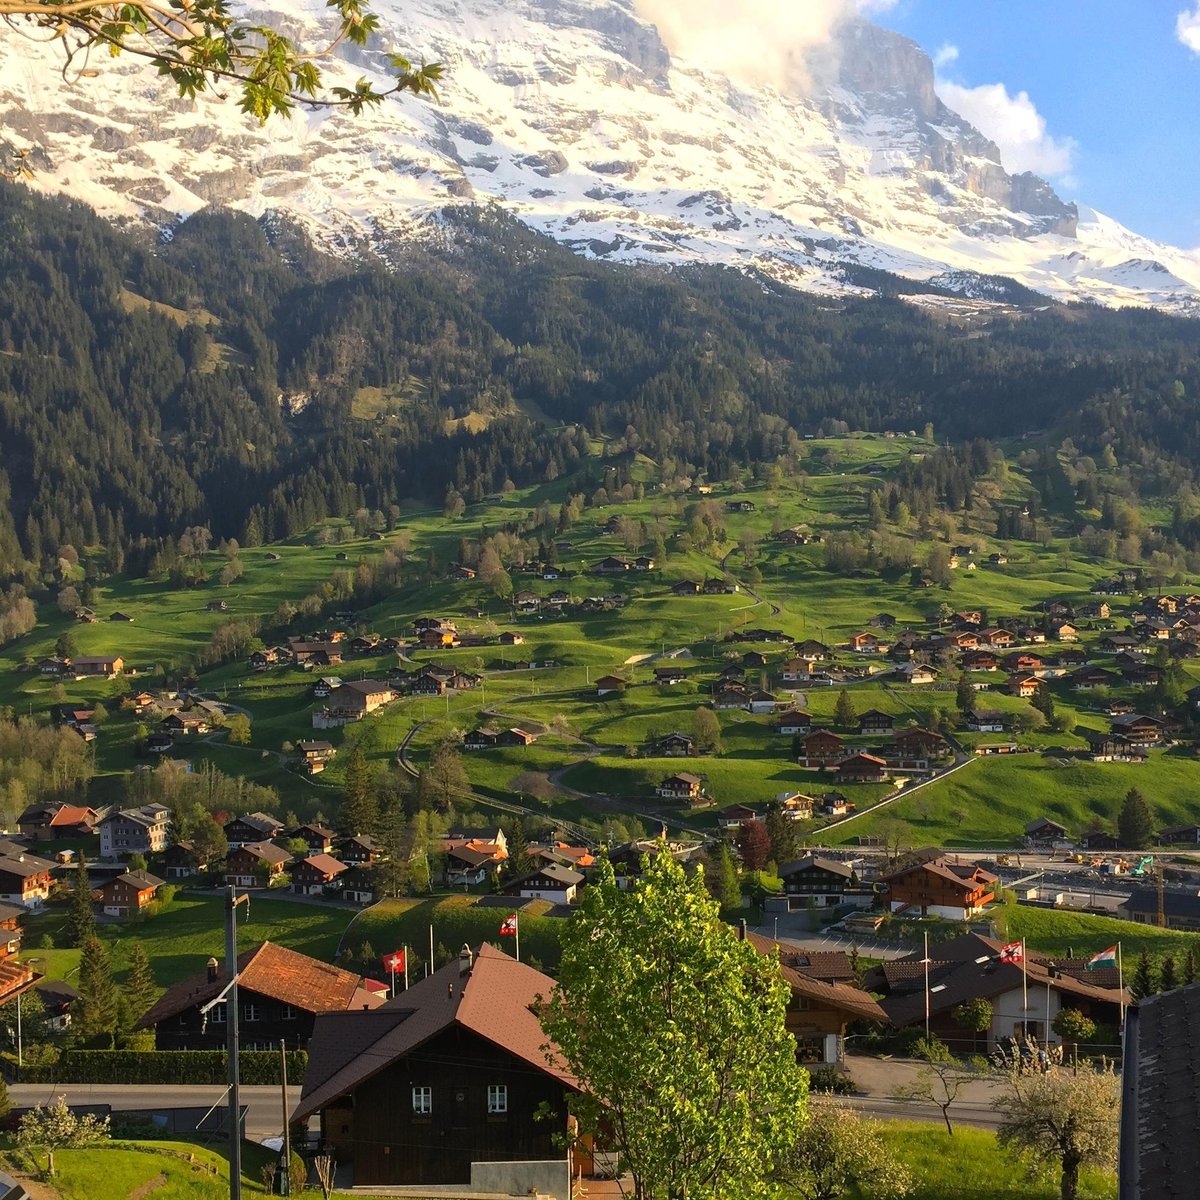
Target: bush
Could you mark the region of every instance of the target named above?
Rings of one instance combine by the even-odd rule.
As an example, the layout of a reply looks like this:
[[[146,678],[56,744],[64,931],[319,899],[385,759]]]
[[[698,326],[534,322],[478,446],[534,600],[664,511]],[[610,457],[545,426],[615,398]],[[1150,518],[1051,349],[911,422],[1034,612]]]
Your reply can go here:
[[[64,1051],[57,1063],[27,1064],[21,1073],[22,1082],[35,1083],[174,1084],[223,1084],[226,1080],[225,1051],[219,1050],[171,1051],[101,1050],[72,1050]],[[239,1055],[241,1083],[248,1085],[275,1085],[280,1083],[279,1056],[276,1051],[242,1051]],[[288,1082],[302,1082],[307,1062],[306,1051],[287,1051]]]
[[[856,1093],[856,1086],[851,1075],[831,1066],[824,1066],[817,1068],[811,1069],[809,1073],[809,1082],[810,1092],[817,1092],[841,1095],[850,1095]]]

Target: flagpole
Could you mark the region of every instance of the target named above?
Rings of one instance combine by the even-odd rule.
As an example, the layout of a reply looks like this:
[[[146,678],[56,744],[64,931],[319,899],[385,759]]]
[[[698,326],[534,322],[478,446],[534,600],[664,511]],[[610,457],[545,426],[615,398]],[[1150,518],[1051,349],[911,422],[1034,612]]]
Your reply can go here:
[[[1023,937],[1021,940],[1021,954],[1023,985],[1023,1007],[1026,1014],[1029,1010],[1028,995],[1028,982],[1025,943]]]
[[[407,992],[409,985],[408,948],[406,943],[403,948],[404,954],[404,977],[405,989]]]
[[[520,962],[520,945],[519,922],[519,917],[514,920],[515,945],[516,961]]]
[[[429,929],[429,957],[426,968],[427,977],[433,970],[434,956],[434,935],[433,924],[431,923]]]
[[[929,981],[929,965],[928,932],[924,931],[924,956],[923,960],[924,970],[924,995],[925,1017],[925,1036],[927,1044],[930,1039],[930,1004]]]
[[[1120,1020],[1120,1027],[1123,1032],[1125,1021],[1125,1004],[1123,974],[1123,966],[1121,944],[1118,940],[1117,947],[1117,961],[1119,976]]]
[[[390,973],[391,981],[391,996],[394,997],[396,993],[396,982],[395,961],[393,956],[390,960],[392,965]]]

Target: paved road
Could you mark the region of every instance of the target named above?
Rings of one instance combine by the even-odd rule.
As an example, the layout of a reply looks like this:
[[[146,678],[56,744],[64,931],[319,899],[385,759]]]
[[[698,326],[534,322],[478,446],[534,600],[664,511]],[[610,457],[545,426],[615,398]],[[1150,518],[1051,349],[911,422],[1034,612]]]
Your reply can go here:
[[[62,1094],[70,1104],[93,1105],[110,1105],[115,1111],[208,1106],[224,1103],[225,1088],[220,1086],[176,1085],[14,1084],[9,1086],[9,1093],[16,1106],[46,1105]],[[282,1090],[275,1086],[246,1086],[240,1092],[242,1105],[247,1107],[246,1134],[249,1139],[257,1141],[282,1134]],[[300,1097],[300,1086],[292,1085],[288,1092],[289,1107],[294,1108]]]

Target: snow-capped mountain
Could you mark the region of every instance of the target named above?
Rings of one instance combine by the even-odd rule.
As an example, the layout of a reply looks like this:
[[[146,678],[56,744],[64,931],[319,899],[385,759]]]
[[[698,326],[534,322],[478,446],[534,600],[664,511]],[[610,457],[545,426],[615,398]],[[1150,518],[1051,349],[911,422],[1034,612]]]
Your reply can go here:
[[[996,146],[938,100],[929,56],[905,38],[855,18],[839,28],[835,52],[816,62],[803,91],[748,85],[672,57],[654,26],[639,16],[632,0],[376,0],[385,31],[370,52],[353,51],[329,73],[351,80],[372,69],[376,52],[400,50],[446,64],[447,76],[438,104],[404,98],[358,118],[327,110],[303,111],[260,128],[217,98],[183,102],[146,66],[125,58],[95,63],[95,77],[64,83],[57,47],[8,36],[0,44],[0,137],[30,149],[36,188],[72,194],[113,217],[166,224],[213,202],[261,215],[277,210],[305,224],[317,239],[346,251],[384,250],[405,239],[435,234],[446,205],[499,203],[518,219],[582,253],[621,262],[750,264],[803,290],[861,291],[864,265],[986,299],[1000,294],[991,276],[1006,276],[1054,298],[1157,306],[1200,315],[1200,260],[1139,236],[1094,211],[1064,202],[1043,179],[1005,171]],[[325,0],[254,0],[264,17],[312,45],[327,22]]]

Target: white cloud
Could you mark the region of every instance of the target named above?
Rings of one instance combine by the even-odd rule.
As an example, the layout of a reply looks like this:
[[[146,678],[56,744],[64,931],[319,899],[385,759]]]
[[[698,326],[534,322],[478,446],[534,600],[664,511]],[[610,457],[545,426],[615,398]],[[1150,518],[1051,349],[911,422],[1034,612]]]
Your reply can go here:
[[[999,147],[1005,168],[1011,172],[1031,171],[1038,175],[1056,177],[1068,186],[1073,186],[1070,176],[1079,144],[1071,137],[1057,138],[1047,132],[1047,123],[1025,90],[1011,96],[1003,83],[986,84],[971,88],[939,78],[936,85],[938,95],[952,109],[972,124]]]
[[[854,17],[875,15],[890,10],[898,0],[634,0],[639,15],[655,24],[672,55],[689,64],[713,70],[752,84],[771,84],[782,89],[804,87],[809,79],[809,56],[834,41],[838,27]]]
[[[935,67],[941,68],[955,62],[959,58],[960,54],[959,48],[955,45],[949,43],[945,43],[934,53],[933,60]]]
[[[1180,11],[1177,16],[1176,23],[1176,36],[1181,43],[1194,53],[1200,54],[1200,0],[1193,9]]]

